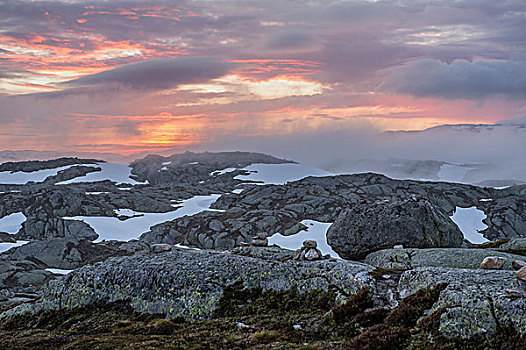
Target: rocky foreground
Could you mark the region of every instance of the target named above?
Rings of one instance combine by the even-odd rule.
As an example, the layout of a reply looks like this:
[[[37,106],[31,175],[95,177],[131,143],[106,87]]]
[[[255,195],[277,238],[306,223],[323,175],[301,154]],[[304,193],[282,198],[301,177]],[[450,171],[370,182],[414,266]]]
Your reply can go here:
[[[526,237],[526,185],[498,189],[459,184],[390,179],[376,174],[307,177],[296,181],[267,183],[251,179],[251,164],[293,166],[293,162],[259,154],[236,152],[228,153],[186,153],[170,157],[150,156],[132,163],[130,183],[111,181],[74,182],[76,178],[108,168],[98,160],[61,159],[57,161],[6,163],[0,169],[16,173],[65,167],[42,181],[0,185],[0,218],[23,212],[25,220],[17,232],[0,234],[3,242],[30,241],[0,254],[0,336],[6,348],[95,348],[253,348],[378,349],[407,348],[522,348],[526,343]],[[198,196],[217,196],[210,209],[157,224],[131,240],[101,240],[102,233],[78,217],[99,217],[125,222],[141,216],[184,210],[184,202]],[[324,239],[342,259],[322,255],[312,242],[297,252],[266,244],[276,232],[291,238],[305,231],[304,219],[332,223]],[[484,212],[486,228],[481,233],[488,242],[480,246],[469,241],[450,217],[457,208],[474,207]],[[67,270],[63,277],[57,269]]]

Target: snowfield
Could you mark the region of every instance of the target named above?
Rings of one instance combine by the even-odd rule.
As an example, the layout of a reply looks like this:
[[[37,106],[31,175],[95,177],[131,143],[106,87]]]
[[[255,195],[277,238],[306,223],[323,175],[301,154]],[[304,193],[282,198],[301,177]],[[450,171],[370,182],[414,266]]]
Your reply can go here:
[[[465,239],[474,244],[481,244],[489,241],[479,232],[489,227],[481,221],[487,217],[483,211],[478,209],[474,207],[466,208],[456,207],[456,210],[453,216],[450,217],[457,225],[463,234]]]
[[[270,184],[281,185],[289,182],[296,181],[311,176],[320,177],[333,175],[333,174],[315,167],[301,164],[294,164],[287,163],[283,164],[253,164],[241,169],[251,173],[248,175],[239,175],[234,178],[237,179],[247,181],[258,182],[258,184]]]
[[[332,249],[327,243],[326,235],[327,231],[332,224],[333,223],[325,223],[312,220],[304,220],[300,223],[308,227],[308,230],[301,231],[293,235],[287,236],[277,233],[268,238],[269,245],[275,244],[280,247],[292,250],[301,249],[304,240],[317,240],[318,248],[322,253],[324,255],[328,254],[332,257],[336,258],[340,258],[338,254],[332,250]]]
[[[109,180],[118,184],[123,183],[127,183],[132,185],[139,184],[144,184],[134,180],[130,178],[132,168],[126,165],[121,164],[107,163],[100,163],[93,166],[94,167],[100,167],[102,171],[92,172],[87,174],[83,176],[68,180],[56,183],[58,185],[62,185],[74,183],[95,182]]]
[[[141,215],[122,221],[115,217],[102,217],[86,216],[66,217],[63,219],[84,221],[92,227],[100,237],[94,242],[99,242],[106,240],[128,241],[139,238],[144,233],[149,231],[150,227],[158,224],[176,219],[186,215],[193,215],[209,209],[212,204],[221,196],[216,194],[207,196],[197,196],[187,200],[182,201],[179,205],[183,207],[176,210],[165,213],[154,213],[138,212],[128,209],[119,209],[116,213],[123,214],[128,214]]]

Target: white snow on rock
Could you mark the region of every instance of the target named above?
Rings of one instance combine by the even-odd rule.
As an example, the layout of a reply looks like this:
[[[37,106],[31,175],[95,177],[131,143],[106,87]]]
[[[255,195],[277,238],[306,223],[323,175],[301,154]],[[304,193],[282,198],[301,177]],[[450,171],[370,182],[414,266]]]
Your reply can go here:
[[[283,164],[261,164],[252,164],[242,169],[251,173],[248,175],[239,175],[234,178],[240,180],[258,182],[260,181],[264,184],[273,184],[280,185],[288,182],[295,181],[311,176],[321,177],[324,176],[330,176],[334,174],[314,167],[302,164],[287,163]]]
[[[301,249],[304,240],[316,240],[319,248],[323,255],[329,254],[331,257],[340,258],[338,254],[332,250],[332,249],[327,243],[326,235],[327,231],[332,224],[333,223],[325,223],[312,220],[304,220],[300,223],[308,227],[308,230],[303,230],[293,235],[287,236],[277,233],[268,238],[269,245],[275,244],[283,248],[292,250]]]
[[[174,246],[178,248],[190,250],[201,250],[201,249],[193,247],[191,247],[179,244],[175,244]]]
[[[2,253],[14,247],[18,247],[23,245],[29,243],[29,241],[18,241],[14,243],[0,243],[0,253]]]
[[[73,271],[74,270],[69,270],[53,268],[46,268],[45,270],[50,272],[54,274],[61,275],[65,275]]]
[[[20,212],[16,213],[13,213],[0,219],[0,232],[4,232],[12,234],[17,234],[21,227],[22,227],[22,223],[26,222],[26,217]]]
[[[131,174],[131,167],[122,164],[106,163],[99,163],[93,167],[100,167],[102,171],[92,172],[87,174],[83,176],[68,180],[56,183],[58,185],[62,185],[74,183],[95,182],[101,181],[108,180],[118,183],[126,183],[134,185],[137,184],[142,184],[130,178]]]
[[[139,216],[122,221],[115,217],[102,217],[86,216],[66,217],[63,219],[74,220],[80,220],[85,222],[91,226],[100,237],[94,242],[99,242],[103,240],[129,241],[133,239],[138,239],[142,233],[149,231],[150,227],[160,223],[167,222],[186,215],[193,215],[209,209],[212,204],[221,196],[217,194],[206,196],[197,196],[181,202],[182,207],[173,211],[162,213],[132,212]],[[123,212],[121,208],[118,212]]]
[[[231,192],[235,194],[239,194],[245,190],[243,189],[235,189]]]
[[[119,216],[123,216],[132,217],[136,215],[141,215],[142,213],[137,212],[131,209],[116,209],[115,208],[114,213]]]
[[[210,173],[209,176],[217,176],[232,172],[238,169],[234,168],[230,167],[231,168],[226,168],[221,170],[217,170]]]
[[[467,208],[456,207],[456,210],[453,216],[450,217],[457,225],[463,234],[465,239],[474,244],[481,244],[490,241],[481,234],[479,232],[489,227],[481,221],[487,217],[483,211],[478,209],[474,205],[473,207]]]
[[[14,172],[6,171],[0,172],[0,184],[25,184],[31,181],[36,182],[40,182],[44,181],[48,177],[57,175],[59,171],[65,170],[69,168],[78,164],[49,169],[45,169],[32,172]]]
[[[440,169],[438,173],[439,180],[447,182],[462,182],[464,178],[468,171],[472,169],[472,168],[464,166],[452,164],[443,164]]]

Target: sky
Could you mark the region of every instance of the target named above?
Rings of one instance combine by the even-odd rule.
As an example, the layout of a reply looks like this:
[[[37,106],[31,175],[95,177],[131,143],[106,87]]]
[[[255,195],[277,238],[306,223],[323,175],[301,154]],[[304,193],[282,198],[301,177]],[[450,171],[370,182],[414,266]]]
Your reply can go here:
[[[505,120],[523,120],[526,110],[526,3],[520,0],[410,0],[387,1],[275,0],[178,0],[164,1],[0,0],[0,150],[61,150],[122,153],[233,149],[259,149],[288,154],[356,148],[373,148],[378,154],[386,150],[365,141],[388,130],[420,130],[444,124],[490,124]],[[494,148],[503,139],[494,139]],[[365,142],[350,143],[351,139]]]

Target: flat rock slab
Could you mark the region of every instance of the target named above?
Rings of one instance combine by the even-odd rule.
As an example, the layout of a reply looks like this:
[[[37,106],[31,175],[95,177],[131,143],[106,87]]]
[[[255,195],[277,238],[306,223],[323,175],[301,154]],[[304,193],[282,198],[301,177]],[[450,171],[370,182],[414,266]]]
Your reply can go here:
[[[412,269],[418,267],[444,267],[455,268],[478,269],[484,258],[493,256],[507,259],[503,269],[512,270],[511,262],[514,260],[526,261],[526,257],[524,256],[506,253],[488,249],[449,248],[438,248],[422,249],[410,248],[408,249],[386,249],[369,254],[365,259],[365,263],[379,268],[390,269]]]
[[[407,271],[401,276],[399,284],[399,292],[401,297],[405,297],[422,288],[427,288],[442,283],[448,283],[447,288],[442,291],[438,300],[429,312],[433,312],[445,308],[441,314],[439,330],[445,337],[456,338],[491,337],[495,335],[499,327],[511,326],[522,334],[526,334],[526,287],[519,282],[514,271],[458,269],[426,267]]]
[[[258,254],[244,254],[262,257],[241,256],[230,252],[200,251],[175,248],[171,251],[158,254],[139,254],[127,257],[112,258],[100,263],[83,267],[51,282],[44,287],[42,299],[38,303],[22,305],[3,314],[1,318],[15,313],[79,306],[102,300],[113,301],[130,299],[133,307],[139,312],[161,313],[170,318],[181,316],[188,320],[206,319],[212,316],[225,287],[242,280],[245,288],[261,288],[265,290],[289,290],[295,287],[301,292],[316,290],[328,290],[330,286],[336,286],[342,296],[356,294],[362,287],[370,288],[374,295],[374,279],[367,273],[374,269],[366,264],[335,260],[300,262],[275,258],[286,256],[291,252],[275,248],[263,248]],[[269,249],[270,254],[265,256],[265,249]]]

